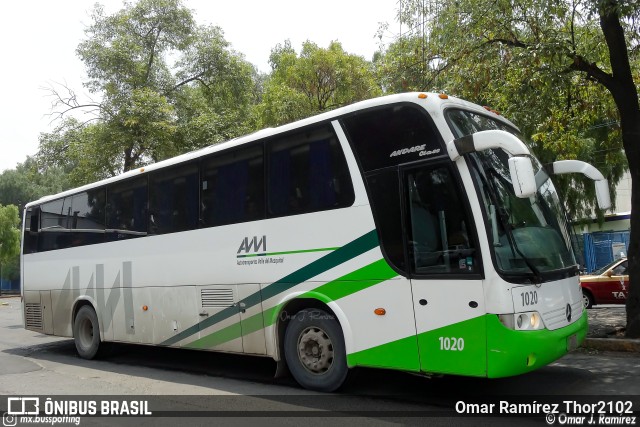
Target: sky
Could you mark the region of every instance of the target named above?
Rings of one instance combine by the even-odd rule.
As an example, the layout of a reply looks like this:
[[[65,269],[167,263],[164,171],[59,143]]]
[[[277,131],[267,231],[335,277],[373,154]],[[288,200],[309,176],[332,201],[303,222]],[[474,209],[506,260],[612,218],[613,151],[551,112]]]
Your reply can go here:
[[[81,85],[86,79],[85,67],[75,54],[76,47],[85,38],[84,29],[91,24],[90,14],[96,1],[86,0],[24,0],[16,2],[5,2],[0,19],[0,172],[12,168],[37,152],[39,135],[44,132],[51,132],[58,124],[51,115],[51,100],[46,89],[63,83],[72,88],[80,95],[87,94]],[[220,26],[233,49],[241,53],[262,72],[269,72],[268,58],[272,48],[288,39],[299,53],[303,41],[310,40],[322,47],[327,47],[332,40],[340,41],[345,51],[371,59],[379,44],[375,34],[382,22],[393,23],[397,0],[328,0],[309,2],[302,0],[247,0],[243,1],[195,0],[183,0],[184,5],[193,11],[197,24],[211,24]],[[100,0],[110,15],[123,7],[123,0]]]

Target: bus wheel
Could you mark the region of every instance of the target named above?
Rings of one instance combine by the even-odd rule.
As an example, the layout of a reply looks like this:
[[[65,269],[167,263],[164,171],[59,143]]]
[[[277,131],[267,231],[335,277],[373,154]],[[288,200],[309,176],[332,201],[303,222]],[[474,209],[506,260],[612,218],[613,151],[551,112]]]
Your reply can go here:
[[[88,305],[84,305],[79,310],[74,320],[73,329],[73,334],[76,348],[79,356],[85,359],[93,359],[97,354],[101,344],[100,337],[100,333],[98,319],[96,314],[92,307]]]
[[[339,388],[344,382],[349,371],[346,362],[346,354],[342,330],[334,316],[318,309],[306,309],[299,312],[292,318],[287,327],[284,342],[284,355],[291,373],[298,383],[307,389],[326,392],[332,392]]]

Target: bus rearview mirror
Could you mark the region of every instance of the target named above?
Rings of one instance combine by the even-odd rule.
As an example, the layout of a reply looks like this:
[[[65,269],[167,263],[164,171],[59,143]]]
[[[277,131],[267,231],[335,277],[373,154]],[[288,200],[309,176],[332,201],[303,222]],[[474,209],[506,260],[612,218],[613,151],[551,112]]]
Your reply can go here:
[[[508,161],[511,178],[515,193],[518,198],[527,198],[535,194],[537,190],[535,175],[532,162],[529,157],[521,156],[511,157]]]
[[[605,210],[611,208],[611,202],[609,189],[608,184],[608,180],[604,179],[600,180],[595,180],[595,187],[597,202],[600,209]]]

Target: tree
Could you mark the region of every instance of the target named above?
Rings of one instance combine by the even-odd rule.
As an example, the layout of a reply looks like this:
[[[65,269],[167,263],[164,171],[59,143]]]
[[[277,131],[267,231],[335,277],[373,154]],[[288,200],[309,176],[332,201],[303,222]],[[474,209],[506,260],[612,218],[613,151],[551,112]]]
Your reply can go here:
[[[250,116],[247,112],[251,107],[254,69],[239,54],[231,50],[219,27],[196,26],[190,10],[183,6],[180,0],[140,0],[135,3],[125,2],[123,9],[112,15],[106,15],[103,8],[97,4],[92,16],[93,23],[86,29],[87,38],[77,47],[77,53],[86,66],[88,79],[84,85],[99,101],[81,101],[71,87],[51,87],[56,115],[62,120],[53,132],[41,135],[38,159],[45,165],[73,166],[71,178],[75,185],[103,178],[238,135],[246,131],[242,118]],[[220,126],[207,126],[207,131],[201,131],[201,124],[213,117]],[[79,121],[86,116],[71,115],[80,111],[89,115],[89,120]],[[175,64],[169,64],[169,59],[176,59]]]
[[[640,137],[640,107],[638,97],[638,85],[640,65],[640,3],[636,0],[578,0],[558,2],[543,0],[500,0],[492,2],[473,0],[443,1],[437,9],[421,10],[426,3],[422,1],[406,0],[398,17],[416,25],[415,16],[427,17],[420,22],[428,22],[429,43],[424,43],[427,58],[431,58],[428,69],[438,78],[446,74],[448,84],[477,94],[476,99],[496,101],[501,109],[510,104],[515,105],[514,118],[527,124],[527,130],[536,144],[536,152],[546,160],[581,157],[590,160],[599,155],[601,159],[598,164],[613,183],[620,174],[619,161],[621,156],[619,148],[623,147],[633,183],[630,244],[629,248],[630,294],[627,303],[627,336],[640,338]],[[603,135],[597,131],[601,125],[614,122],[613,132]],[[578,180],[565,188],[579,188]]]
[[[20,221],[18,208],[13,205],[8,205],[4,206],[0,204],[0,265],[4,265],[8,263],[14,264],[15,259],[19,256],[20,250],[20,232],[18,228]],[[8,272],[3,271],[3,277],[6,277]]]
[[[259,117],[263,126],[280,125],[379,95],[381,91],[376,83],[371,65],[361,57],[346,53],[339,42],[332,42],[326,50],[309,41],[304,42],[299,57],[288,40],[282,45],[278,45],[271,51],[270,62],[273,71],[266,82],[263,98],[259,108]]]
[[[72,187],[68,179],[67,171],[60,167],[55,167],[44,169],[39,169],[37,162],[34,158],[28,157],[24,162],[17,165],[15,169],[6,170],[0,174],[0,205],[13,205],[17,206],[20,213],[22,212],[26,203],[36,200],[46,195],[58,193]]]

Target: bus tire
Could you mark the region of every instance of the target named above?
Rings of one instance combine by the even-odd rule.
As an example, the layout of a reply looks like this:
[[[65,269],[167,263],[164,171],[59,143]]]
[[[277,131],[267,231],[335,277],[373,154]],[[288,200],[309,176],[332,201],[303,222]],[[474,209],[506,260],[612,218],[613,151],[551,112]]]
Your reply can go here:
[[[345,381],[349,372],[346,362],[346,354],[343,333],[341,328],[335,317],[322,310],[316,309],[304,309],[297,313],[290,321],[285,332],[284,345],[284,354],[289,369],[295,380],[306,389],[325,392],[331,392],[337,390]]]
[[[83,305],[78,311],[75,317],[73,327],[73,332],[74,340],[78,355],[82,358],[87,359],[91,359],[95,358],[99,351],[101,342],[99,325],[97,316],[93,308],[88,305]]]

